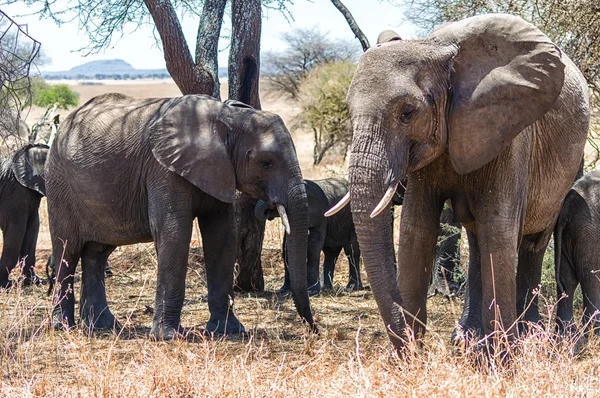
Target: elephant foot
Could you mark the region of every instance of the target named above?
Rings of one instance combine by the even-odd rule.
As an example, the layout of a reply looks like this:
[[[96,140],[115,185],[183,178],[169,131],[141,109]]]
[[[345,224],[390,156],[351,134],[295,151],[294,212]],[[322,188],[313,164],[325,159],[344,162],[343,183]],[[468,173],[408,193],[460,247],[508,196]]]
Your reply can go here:
[[[351,281],[347,284],[346,289],[352,291],[364,290],[364,288],[361,282]]]
[[[292,292],[290,285],[284,283],[280,289],[278,289],[276,293],[279,295],[287,294]]]
[[[205,326],[206,330],[211,333],[224,335],[231,334],[245,334],[246,332],[245,328],[231,311],[224,319],[212,316]]]
[[[184,337],[185,333],[184,328],[180,325],[177,327],[168,326],[161,323],[154,323],[150,331],[150,337],[156,340],[167,340],[180,339]]]
[[[93,316],[93,309],[87,309],[86,313],[81,315],[81,318],[84,323],[89,329],[98,330],[120,330],[121,326],[114,316],[107,307],[96,317]]]
[[[321,288],[320,281],[318,280],[315,282],[308,281],[307,283],[308,287],[308,292],[309,296],[314,296],[320,294]]]
[[[458,346],[462,346],[466,347],[470,345],[470,343],[479,339],[484,335],[482,328],[474,327],[470,327],[466,325],[458,324],[454,329],[451,335],[451,341],[453,345]]]
[[[24,276],[22,282],[24,287],[25,286],[41,286],[43,282],[41,278],[40,278],[32,271],[30,275]]]
[[[59,307],[55,307],[53,311],[52,316],[52,325],[53,329],[57,330],[72,329],[75,325],[74,318],[74,314],[68,314]]]
[[[0,279],[0,289],[10,289],[13,285],[14,284],[12,280],[8,279]]]

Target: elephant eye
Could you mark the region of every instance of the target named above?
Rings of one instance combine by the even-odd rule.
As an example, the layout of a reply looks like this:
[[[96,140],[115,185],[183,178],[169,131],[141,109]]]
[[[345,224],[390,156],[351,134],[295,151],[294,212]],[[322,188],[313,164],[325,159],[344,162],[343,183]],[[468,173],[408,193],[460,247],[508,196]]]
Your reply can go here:
[[[399,118],[401,123],[407,125],[410,123],[415,113],[416,108],[414,105],[410,104],[406,104],[402,109],[401,111],[400,118]]]
[[[273,164],[271,160],[262,160],[261,163],[261,165],[264,170],[270,170]]]

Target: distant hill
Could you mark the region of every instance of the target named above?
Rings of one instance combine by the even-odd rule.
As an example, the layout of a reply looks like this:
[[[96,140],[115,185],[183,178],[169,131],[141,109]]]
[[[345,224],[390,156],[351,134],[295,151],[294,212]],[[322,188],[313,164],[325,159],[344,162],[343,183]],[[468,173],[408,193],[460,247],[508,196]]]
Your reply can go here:
[[[170,75],[167,69],[137,69],[128,63],[120,59],[114,59],[110,60],[105,60],[93,61],[74,67],[67,71],[47,72],[40,73],[44,79],[49,80],[74,79],[80,80],[85,79],[91,79],[102,80],[106,79],[125,80],[129,80],[154,78],[156,79],[169,78]],[[219,68],[219,77],[227,77],[227,68]]]

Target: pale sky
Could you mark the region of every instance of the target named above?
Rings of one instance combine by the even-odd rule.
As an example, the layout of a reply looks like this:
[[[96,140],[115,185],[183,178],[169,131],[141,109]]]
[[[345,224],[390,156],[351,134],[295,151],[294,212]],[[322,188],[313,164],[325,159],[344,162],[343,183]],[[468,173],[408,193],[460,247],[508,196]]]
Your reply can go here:
[[[63,71],[92,60],[109,59],[122,59],[139,69],[156,69],[165,67],[162,49],[157,45],[150,26],[144,26],[132,32],[133,26],[125,28],[126,34],[118,40],[118,36],[114,37],[112,45],[102,52],[85,57],[76,50],[85,46],[88,40],[84,32],[80,32],[77,20],[59,27],[51,20],[41,20],[36,16],[28,16],[35,8],[19,4],[0,7],[6,14],[20,24],[28,24],[29,35],[41,42],[45,53],[51,58],[51,62],[40,69],[50,71]],[[261,51],[282,50],[285,46],[279,39],[282,33],[298,27],[308,28],[315,25],[335,38],[353,38],[353,34],[344,18],[329,0],[294,0],[294,4],[288,6],[294,17],[294,21],[287,21],[279,11],[263,10],[263,20],[261,40]],[[344,4],[352,13],[358,24],[373,45],[378,35],[384,29],[394,29],[404,38],[415,38],[415,29],[405,18],[401,8],[392,4],[387,0],[344,0]],[[196,33],[198,28],[198,17],[189,15],[180,19],[191,52],[194,53]],[[220,43],[219,66],[226,66],[228,55],[228,40],[221,38]],[[227,36],[230,32],[229,23],[225,22],[221,34]]]

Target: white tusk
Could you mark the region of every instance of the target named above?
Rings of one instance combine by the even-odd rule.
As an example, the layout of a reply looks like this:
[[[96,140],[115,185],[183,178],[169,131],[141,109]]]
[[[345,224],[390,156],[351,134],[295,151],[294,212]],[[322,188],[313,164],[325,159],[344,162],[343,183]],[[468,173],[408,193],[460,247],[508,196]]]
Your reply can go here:
[[[350,192],[348,192],[338,203],[329,210],[328,211],[324,213],[325,217],[329,217],[337,213],[338,212],[347,205],[350,201]]]
[[[373,218],[380,214],[387,206],[392,199],[395,193],[399,183],[399,181],[398,181],[392,186],[391,184],[390,186],[379,203],[373,211],[371,212],[370,217]]]
[[[291,230],[289,222],[284,206],[280,204],[277,204],[276,207],[286,231],[288,235],[291,233]]]

